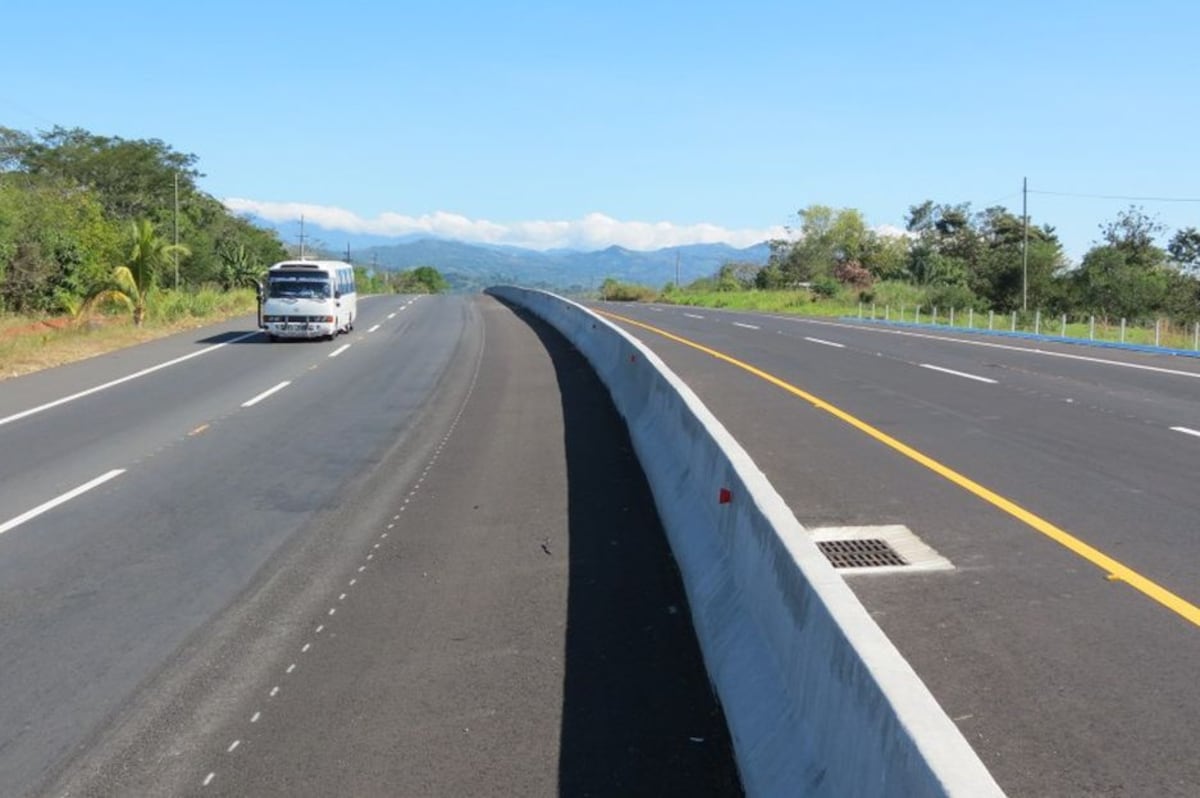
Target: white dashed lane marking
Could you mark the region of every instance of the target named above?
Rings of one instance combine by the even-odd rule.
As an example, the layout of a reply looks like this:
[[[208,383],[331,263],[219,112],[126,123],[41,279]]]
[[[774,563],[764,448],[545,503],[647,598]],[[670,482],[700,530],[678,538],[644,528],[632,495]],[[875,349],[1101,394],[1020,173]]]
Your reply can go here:
[[[381,326],[380,324],[376,324],[371,327],[367,330],[368,333],[372,333],[378,330]]]
[[[24,411],[0,419],[0,426],[99,392],[107,389],[223,348],[231,344],[259,335],[260,331],[256,331],[242,335],[193,353],[176,358],[94,387]]]
[[[453,434],[474,391],[479,370],[478,363],[475,376],[472,381],[462,405],[448,431],[404,501],[405,506],[410,502],[438,459],[442,450]],[[381,542],[375,542],[365,557],[368,562],[373,559],[375,551],[381,548]],[[291,662],[285,670],[285,675],[290,675],[297,669],[297,663]],[[214,770],[205,777],[203,785],[208,786],[216,775]],[[269,697],[274,698],[279,694],[280,688],[277,684],[269,691]],[[227,753],[231,753],[240,745],[240,737],[227,748]],[[257,710],[250,719],[251,724],[257,723],[263,715]],[[398,521],[406,507],[400,506],[391,521]],[[307,653],[311,647],[311,643],[305,642],[300,649],[300,653]],[[346,601],[348,592],[341,592],[337,597],[338,602]],[[314,634],[320,634],[325,628],[324,624],[318,624],[314,630]],[[348,588],[355,586],[358,580],[356,577],[349,579]],[[366,569],[366,563],[358,566],[357,573],[362,574]],[[336,607],[329,607],[328,616],[336,615]],[[388,531],[380,532],[381,541],[389,537]],[[396,523],[387,523],[387,530],[396,528]],[[376,324],[370,331],[379,328]],[[480,363],[483,356],[482,349],[480,355]],[[278,390],[282,385],[271,390]]]
[[[126,469],[114,469],[100,476],[95,478],[0,525],[0,535],[34,518],[87,492],[124,473]]]
[[[352,344],[345,344],[340,347],[332,352],[327,356],[330,358],[334,358],[338,356],[350,348]]]
[[[240,405],[244,408],[251,407],[290,385],[292,381],[284,381],[280,383],[245,402]]]
[[[1197,430],[1186,427],[1176,426],[1171,428],[1171,430],[1195,437],[1200,437],[1200,430]]]
[[[759,326],[738,322],[733,322],[733,325],[736,326],[747,329],[755,330],[759,330],[760,328]]]
[[[978,376],[926,363],[917,364],[922,368],[940,372],[967,379],[989,384],[997,384],[997,380]]]
[[[822,339],[805,336],[804,340],[817,344],[837,348],[845,348],[845,345],[840,343],[829,341]]]

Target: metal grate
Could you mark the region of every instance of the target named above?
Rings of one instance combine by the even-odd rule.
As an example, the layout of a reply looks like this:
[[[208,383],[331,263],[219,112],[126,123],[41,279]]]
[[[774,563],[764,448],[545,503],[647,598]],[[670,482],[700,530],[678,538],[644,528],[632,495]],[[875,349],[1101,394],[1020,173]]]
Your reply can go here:
[[[835,568],[865,568],[889,566],[903,566],[909,564],[883,539],[853,539],[851,540],[838,540],[818,541],[817,545]]]

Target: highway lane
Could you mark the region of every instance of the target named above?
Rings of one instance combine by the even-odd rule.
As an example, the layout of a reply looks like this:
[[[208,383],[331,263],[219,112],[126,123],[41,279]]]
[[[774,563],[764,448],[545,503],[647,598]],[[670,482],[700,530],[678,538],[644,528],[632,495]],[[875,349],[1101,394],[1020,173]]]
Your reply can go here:
[[[443,297],[369,299],[354,334],[331,343],[265,345],[255,336],[0,426],[0,524],[103,469],[124,469],[117,477],[0,533],[0,794],[95,795],[250,791],[254,794],[399,794],[415,783],[442,795],[461,785],[513,784],[527,793],[648,788],[674,780],[692,794],[737,794],[736,775],[721,716],[701,665],[680,587],[643,479],[617,418],[576,353],[542,327],[530,328],[492,300]],[[33,381],[5,382],[8,415],[190,353],[247,332],[236,323],[197,339],[184,336],[122,353],[119,372],[93,361]],[[268,735],[224,739],[253,719]],[[464,710],[478,738],[458,740]],[[250,756],[221,762],[219,752]]]
[[[812,404],[723,361],[643,329],[627,325],[689,383],[747,448],[806,526],[905,523],[958,566],[949,573],[850,577],[857,593],[975,745],[1004,788],[1014,795],[1194,795],[1200,787],[1200,765],[1190,746],[1200,733],[1200,705],[1192,665],[1200,654],[1196,624],[1123,583],[1016,518]],[[602,308],[669,330],[771,373],[868,423],[1076,536],[1178,595],[1184,611],[1200,602],[1200,506],[1193,483],[1200,468],[1200,439],[1171,429],[1196,423],[1197,363],[1184,359],[989,338],[1014,349],[998,349],[936,338],[897,335],[863,325],[694,309],[605,304]],[[1020,352],[1022,346],[1088,357],[1084,360]],[[1160,371],[1095,361],[1111,359]]]
[[[421,300],[402,312],[422,334],[405,335],[400,324],[352,336],[353,348],[334,360],[330,344],[258,346],[253,338],[81,399],[0,426],[0,524],[17,518],[66,489],[116,468],[125,472],[92,491],[0,534],[0,665],[5,687],[0,705],[0,794],[23,794],[84,740],[195,630],[245,588],[262,565],[345,483],[370,463],[384,445],[405,434],[441,379],[468,321],[464,306],[424,312]],[[136,372],[164,350],[196,349],[197,343],[181,337],[122,356]],[[89,361],[56,375],[55,387],[75,389],[105,370]],[[366,301],[362,321],[383,320],[412,298]],[[3,384],[30,399],[45,401],[40,381],[11,380]],[[293,385],[250,409],[241,404],[281,379]]]

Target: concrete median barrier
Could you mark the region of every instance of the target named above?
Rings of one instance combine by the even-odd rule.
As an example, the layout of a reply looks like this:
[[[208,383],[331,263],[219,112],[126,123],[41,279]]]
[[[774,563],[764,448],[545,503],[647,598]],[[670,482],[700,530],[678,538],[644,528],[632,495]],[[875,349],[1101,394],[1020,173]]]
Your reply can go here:
[[[693,620],[710,678],[725,711],[744,787],[750,796],[1000,796],[1000,789],[952,721],[825,558],[753,460],[689,388],[655,354],[631,336],[583,306],[549,293],[503,286],[488,291],[547,320],[589,359],[627,424],[684,581]]]

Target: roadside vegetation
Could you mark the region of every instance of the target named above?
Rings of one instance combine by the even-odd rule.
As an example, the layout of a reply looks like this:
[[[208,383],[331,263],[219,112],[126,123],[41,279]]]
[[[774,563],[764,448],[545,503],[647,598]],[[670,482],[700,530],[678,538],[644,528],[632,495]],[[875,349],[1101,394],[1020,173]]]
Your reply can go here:
[[[1029,224],[1027,236],[1020,217],[999,206],[973,213],[968,204],[948,205],[928,201],[910,208],[904,233],[889,236],[868,228],[859,211],[815,205],[798,212],[799,222],[789,239],[772,241],[767,264],[726,263],[713,275],[684,286],[666,285],[662,290],[608,280],[600,287],[601,298],[618,301],[650,301],[771,312],[840,316],[857,315],[925,323],[951,323],[955,325],[1038,331],[1044,333],[1193,347],[1200,320],[1200,233],[1192,226],[1172,233],[1135,205],[1100,226],[1100,238],[1076,266],[1067,260],[1053,226]]]
[[[60,127],[32,134],[0,126],[0,379],[58,364],[192,327],[255,312],[255,286],[269,266],[292,255],[275,232],[230,213],[218,200],[197,188],[197,156],[177,152],[159,139],[131,140]],[[410,292],[434,293],[446,290],[446,280],[432,266],[394,273],[355,267],[361,293]]]

